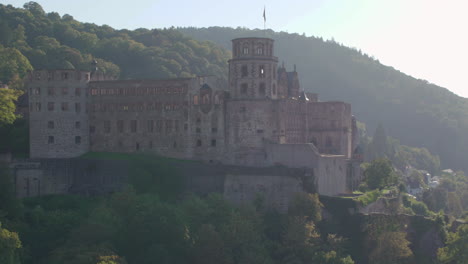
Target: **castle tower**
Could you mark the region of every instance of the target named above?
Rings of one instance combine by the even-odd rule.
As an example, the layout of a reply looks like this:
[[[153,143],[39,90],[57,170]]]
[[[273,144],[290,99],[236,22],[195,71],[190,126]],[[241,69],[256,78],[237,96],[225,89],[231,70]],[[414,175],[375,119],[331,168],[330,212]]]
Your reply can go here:
[[[240,38],[232,40],[233,46],[232,52],[233,57],[229,62],[229,86],[232,99],[246,99],[277,98],[277,65],[278,59],[274,55],[274,40],[267,38]]]
[[[29,94],[30,112],[29,118],[30,130],[30,158],[67,158],[79,156],[89,151],[89,129],[87,107],[87,98],[88,96],[87,85],[90,80],[90,72],[71,70],[37,70],[29,74],[29,78],[26,86]]]

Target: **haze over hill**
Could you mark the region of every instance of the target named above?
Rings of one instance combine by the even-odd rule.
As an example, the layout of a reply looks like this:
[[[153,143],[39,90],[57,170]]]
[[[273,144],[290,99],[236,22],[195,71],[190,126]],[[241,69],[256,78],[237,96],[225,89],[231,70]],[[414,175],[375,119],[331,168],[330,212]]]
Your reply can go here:
[[[359,50],[349,48],[333,41],[325,41],[320,38],[302,36],[297,34],[239,28],[235,29],[231,28],[212,27],[210,28],[178,28],[182,33],[199,40],[210,40],[226,48],[230,48],[230,39],[238,37],[262,35],[276,40],[275,53],[291,69],[296,63],[303,88],[309,91],[318,93],[321,100],[342,100],[351,103],[353,111],[359,120],[363,121],[369,126],[369,131],[373,131],[378,123],[382,123],[388,131],[390,136],[400,139],[403,144],[427,148],[433,153],[440,155],[442,166],[468,170],[465,154],[468,150],[468,100],[458,96],[446,89],[430,83],[424,80],[418,80],[390,67],[382,65],[379,61],[363,53]]]
[[[457,96],[448,90],[408,76],[390,67],[384,66],[374,59],[357,50],[345,47],[333,41],[280,32],[215,27],[206,29],[186,28],[178,29],[183,35],[175,29],[159,29],[116,30],[111,27],[79,22],[68,15],[61,16],[56,12],[46,13],[39,4],[27,3],[26,9],[0,5],[0,42],[5,48],[3,52],[17,56],[13,60],[21,62],[2,76],[2,82],[8,82],[17,73],[23,74],[30,64],[35,68],[66,68],[89,69],[92,58],[97,58],[100,70],[125,78],[168,78],[210,74],[226,78],[231,38],[250,36],[264,36],[276,39],[276,54],[290,69],[296,63],[303,89],[319,93],[321,100],[339,100],[351,103],[355,116],[369,125],[369,131],[373,131],[378,123],[382,123],[390,136],[400,139],[404,144],[428,148],[432,153],[440,155],[442,166],[468,170],[464,153],[468,153],[468,100]],[[190,38],[209,40],[217,44],[197,41]]]

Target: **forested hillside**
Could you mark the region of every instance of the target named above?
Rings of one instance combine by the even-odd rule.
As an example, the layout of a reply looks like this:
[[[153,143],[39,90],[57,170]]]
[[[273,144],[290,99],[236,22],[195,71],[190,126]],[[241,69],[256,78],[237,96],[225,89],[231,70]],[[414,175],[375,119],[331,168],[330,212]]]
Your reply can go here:
[[[92,60],[96,58],[100,70],[124,79],[133,78],[169,78],[213,74],[226,77],[229,52],[209,42],[201,42],[193,40],[172,29],[158,29],[116,30],[108,26],[99,26],[74,20],[72,16],[66,15],[61,16],[54,12],[46,13],[39,4],[33,2],[25,3],[24,8],[16,8],[10,5],[6,6],[0,4],[0,58],[3,52],[13,53],[17,56],[9,60],[0,62],[8,65],[3,66],[0,72],[0,81],[6,83],[10,82],[15,74],[22,78],[26,70],[30,69],[29,63],[35,69],[90,69]]]
[[[320,100],[341,100],[351,103],[353,111],[359,120],[364,122],[368,125],[369,131],[373,131],[380,122],[384,125],[389,136],[399,139],[402,144],[428,148],[431,152],[439,155],[443,167],[468,170],[467,156],[468,148],[468,99],[462,98],[443,88],[409,76],[391,67],[385,66],[375,59],[358,50],[346,47],[334,41],[329,41],[314,37],[308,37],[290,33],[236,28],[209,27],[211,28],[179,28],[178,30],[189,36],[199,40],[210,40],[230,50],[231,44],[231,39],[239,37],[258,36],[269,37],[275,39],[275,52],[280,61],[284,60],[286,65],[291,70],[296,63],[302,87],[309,91],[319,93]],[[428,54],[428,63],[430,63],[430,54]]]
[[[227,78],[227,61],[230,57],[230,40],[237,37],[254,36],[272,37],[276,40],[276,54],[290,68],[296,63],[304,89],[317,92],[322,100],[342,100],[351,103],[356,117],[368,125],[368,131],[373,131],[378,123],[382,123],[391,137],[400,139],[401,144],[428,148],[432,153],[440,156],[442,167],[468,170],[464,153],[468,152],[468,99],[460,98],[447,90],[422,80],[417,80],[379,62],[357,50],[348,48],[332,41],[281,32],[213,27],[206,29],[189,28],[117,30],[105,25],[99,26],[74,20],[72,16],[66,14],[62,16],[55,12],[46,13],[38,3],[30,2],[20,8],[0,4],[0,81],[18,89],[22,87],[22,79],[28,70],[37,69],[71,68],[89,70],[93,59],[97,59],[99,70],[123,79],[138,78],[162,78],[185,77],[196,75],[214,75]]]

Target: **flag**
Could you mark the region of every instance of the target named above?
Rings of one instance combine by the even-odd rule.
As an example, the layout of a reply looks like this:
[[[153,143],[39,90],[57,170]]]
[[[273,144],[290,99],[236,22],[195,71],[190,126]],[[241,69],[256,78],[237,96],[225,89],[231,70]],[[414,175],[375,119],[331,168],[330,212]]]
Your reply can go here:
[[[263,16],[264,20],[264,22],[266,22],[266,11],[264,6]]]

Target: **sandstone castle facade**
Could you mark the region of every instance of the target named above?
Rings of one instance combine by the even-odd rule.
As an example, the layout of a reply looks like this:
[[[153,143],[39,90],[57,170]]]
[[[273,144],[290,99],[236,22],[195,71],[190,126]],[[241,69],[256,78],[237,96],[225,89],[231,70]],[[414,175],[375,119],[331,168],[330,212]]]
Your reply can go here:
[[[87,152],[147,152],[181,159],[202,160],[207,162],[252,167],[266,167],[283,166],[295,168],[307,168],[314,180],[320,194],[335,195],[348,192],[356,187],[360,181],[359,158],[355,153],[357,142],[356,121],[351,113],[351,106],[343,102],[318,102],[317,95],[305,92],[301,89],[297,71],[288,72],[283,66],[278,67],[278,59],[274,55],[274,40],[266,38],[241,38],[233,40],[232,58],[229,62],[229,79],[227,83],[213,76],[162,80],[111,80],[97,71],[89,72],[70,70],[40,70],[30,73],[27,85],[29,93],[30,123],[30,158],[68,158],[77,157]]]

